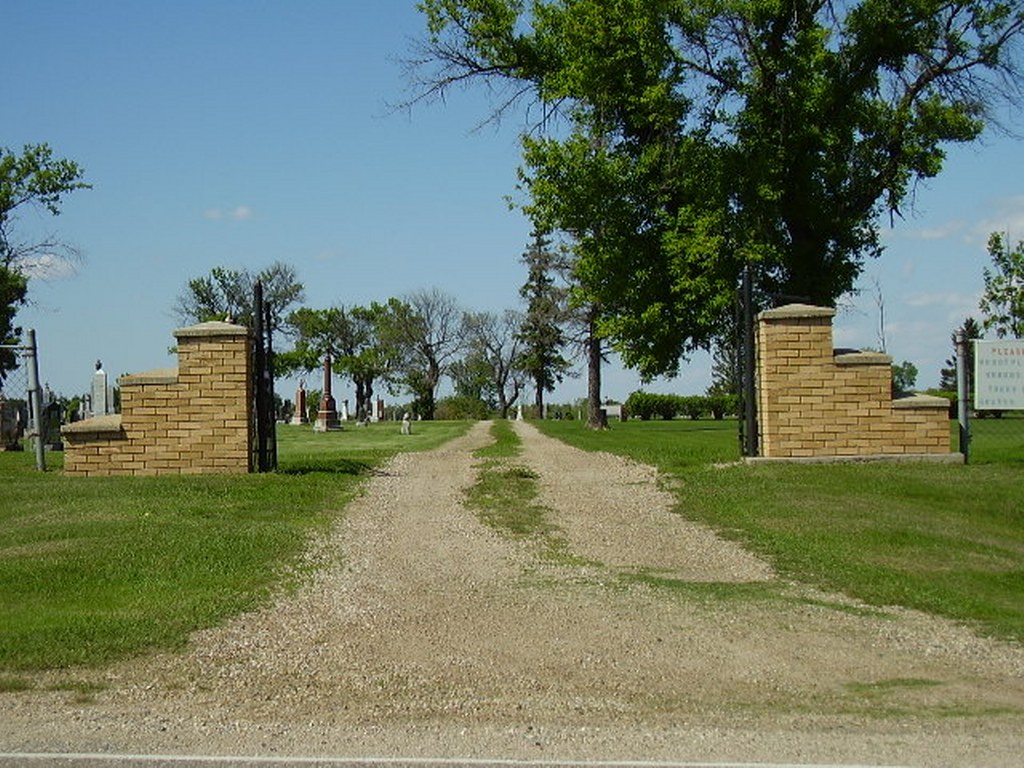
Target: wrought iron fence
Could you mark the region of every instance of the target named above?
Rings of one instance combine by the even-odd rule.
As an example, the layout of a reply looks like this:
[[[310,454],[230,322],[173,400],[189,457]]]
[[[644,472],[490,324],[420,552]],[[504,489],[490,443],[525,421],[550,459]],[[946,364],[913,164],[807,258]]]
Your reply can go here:
[[[45,471],[45,455],[46,413],[43,408],[43,400],[38,367],[38,351],[34,329],[28,329],[24,344],[10,345],[0,345],[0,350],[8,350],[14,354],[20,365],[9,373],[6,379],[0,383],[0,396],[7,394],[4,398],[17,402],[19,393],[24,393],[26,408],[24,428],[24,436],[35,450],[37,470]]]

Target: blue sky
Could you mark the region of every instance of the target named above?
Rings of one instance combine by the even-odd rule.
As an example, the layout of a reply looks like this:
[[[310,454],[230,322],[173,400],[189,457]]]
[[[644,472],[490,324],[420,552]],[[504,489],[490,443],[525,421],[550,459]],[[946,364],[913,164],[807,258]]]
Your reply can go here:
[[[221,266],[258,270],[277,260],[292,263],[306,287],[306,305],[362,304],[437,285],[472,310],[516,308],[524,272],[518,258],[529,242],[529,223],[505,201],[515,190],[519,148],[515,119],[474,130],[490,111],[484,92],[455,92],[446,103],[418,107],[409,114],[388,109],[408,95],[400,61],[424,26],[412,0],[269,2],[233,0],[182,0],[175,2],[5,0],[0,68],[4,73],[0,145],[15,150],[42,141],[83,166],[93,189],[68,196],[61,217],[22,214],[19,235],[54,234],[81,249],[81,262],[30,284],[31,305],[17,319],[38,332],[42,379],[68,396],[86,391],[97,358],[112,376],[174,364],[166,352],[178,323],[172,309],[187,280]],[[919,387],[932,386],[950,349],[949,334],[969,314],[977,315],[988,232],[999,230],[1024,239],[1024,183],[1020,182],[1022,142],[993,134],[978,146],[951,149],[945,173],[917,191],[914,209],[886,235],[887,253],[867,267],[864,291],[836,320],[837,346],[879,346],[877,295],[884,299],[886,348],[898,361],[909,360],[920,368]],[[698,356],[676,381],[650,384],[653,391],[701,392],[708,383],[708,358]],[[637,375],[612,364],[605,374],[605,396],[623,398],[640,385]],[[554,395],[562,401],[585,395],[585,379],[567,380]],[[1006,115],[1007,124],[1024,133],[1020,115]]]

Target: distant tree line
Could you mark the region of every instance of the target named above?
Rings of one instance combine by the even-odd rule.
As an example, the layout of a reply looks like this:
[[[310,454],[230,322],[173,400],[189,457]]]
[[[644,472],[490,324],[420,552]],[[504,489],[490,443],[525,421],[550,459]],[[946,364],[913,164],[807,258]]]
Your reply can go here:
[[[737,395],[724,393],[716,394],[683,396],[671,394],[657,394],[637,391],[630,394],[625,404],[627,417],[643,420],[650,420],[656,418],[667,420],[683,417],[695,420],[710,416],[716,420],[737,414],[739,399]]]
[[[543,412],[544,398],[569,373],[572,317],[565,290],[559,283],[555,256],[548,251],[545,239],[538,234],[522,258],[528,272],[521,292],[526,310],[470,311],[461,308],[454,297],[434,287],[362,305],[342,305],[320,308],[302,306],[305,289],[291,266],[278,262],[258,272],[216,267],[207,275],[189,279],[174,309],[183,323],[225,319],[248,325],[253,323],[252,295],[255,282],[260,281],[271,309],[273,330],[292,343],[287,350],[275,341],[274,367],[279,374],[321,371],[326,357],[330,354],[333,372],[352,381],[355,389],[355,418],[365,421],[370,415],[374,397],[382,388],[394,395],[405,393],[411,396],[410,410],[416,418],[431,419],[437,416],[480,417],[494,412],[506,418],[530,384],[538,412]],[[441,381],[447,377],[455,393],[439,411],[438,397]]]

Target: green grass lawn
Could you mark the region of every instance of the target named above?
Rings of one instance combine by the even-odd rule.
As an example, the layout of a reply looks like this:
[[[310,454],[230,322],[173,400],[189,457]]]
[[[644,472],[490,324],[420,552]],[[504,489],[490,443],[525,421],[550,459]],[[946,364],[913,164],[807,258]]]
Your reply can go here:
[[[416,423],[413,436],[401,436],[397,425],[385,424],[315,435],[309,427],[279,427],[280,472],[265,475],[138,478],[74,478],[61,474],[59,452],[47,457],[53,471],[36,473],[32,453],[0,453],[0,663],[0,672],[99,664],[154,648],[174,648],[183,644],[190,633],[260,604],[287,583],[308,537],[331,523],[356,492],[367,474],[399,450],[427,450],[465,431],[469,422]]]
[[[737,458],[736,422],[688,421],[614,423],[609,431],[593,433],[578,422],[548,422],[541,424],[543,431],[581,448],[619,453],[653,465],[675,480],[680,513],[708,524],[767,558],[788,578],[854,596],[872,605],[900,605],[943,615],[1001,637],[1024,641],[1024,487],[1021,483],[1019,452],[1020,438],[982,439],[984,460],[966,466],[925,464],[745,465],[712,466]]]

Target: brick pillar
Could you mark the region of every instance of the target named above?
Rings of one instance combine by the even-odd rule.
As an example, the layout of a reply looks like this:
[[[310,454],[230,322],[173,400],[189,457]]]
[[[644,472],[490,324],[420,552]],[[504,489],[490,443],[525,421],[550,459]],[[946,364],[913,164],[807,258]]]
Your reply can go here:
[[[252,342],[248,328],[221,322],[208,322],[175,331],[179,358],[178,381],[180,385],[178,423],[182,429],[181,437],[188,445],[191,471],[251,472],[251,450],[253,434]]]
[[[821,406],[822,400],[830,394],[826,391],[831,377],[826,370],[832,359],[832,319],[836,313],[834,309],[804,305],[789,305],[760,313],[757,319],[759,432],[761,440],[761,456],[776,456],[781,446],[790,444],[797,435],[806,440],[813,437],[807,430],[806,418],[808,411]]]

